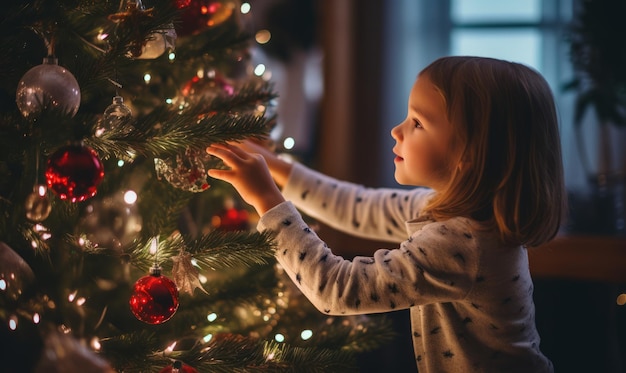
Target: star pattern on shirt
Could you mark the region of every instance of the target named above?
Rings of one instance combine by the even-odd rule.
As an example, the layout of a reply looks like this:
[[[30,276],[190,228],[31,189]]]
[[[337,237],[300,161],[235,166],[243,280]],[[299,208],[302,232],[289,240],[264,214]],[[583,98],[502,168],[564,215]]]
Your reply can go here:
[[[389,282],[381,288],[365,290],[357,296],[349,296],[346,287],[334,287],[335,295],[338,299],[342,298],[346,289],[345,305],[356,310],[363,307],[364,303],[377,304],[388,302],[380,306],[395,310],[404,292],[412,288],[419,294],[429,267],[427,263],[433,260],[440,260],[441,253],[426,241],[416,247],[414,241],[420,237],[413,232],[398,249],[386,250],[379,254],[379,265],[373,269],[377,262],[374,257],[366,258],[361,257],[356,261],[361,267],[359,271],[352,274],[368,280],[382,268],[397,277],[400,282]],[[521,300],[503,293],[492,301],[479,302],[469,302],[467,312],[451,323],[457,327],[453,332],[459,345],[450,345],[446,339],[450,336],[446,311],[430,313],[441,320],[440,324],[433,323],[425,325],[428,329],[422,331],[417,325],[413,324],[412,337],[418,347],[427,342],[439,347],[435,350],[421,350],[416,348],[416,361],[420,368],[428,360],[453,362],[457,356],[465,356],[463,351],[458,351],[455,347],[475,342],[473,336],[486,333],[507,333],[511,329],[493,322],[487,322],[479,316],[473,317],[496,307],[514,307],[515,312],[526,313],[528,308]],[[474,240],[475,232],[458,230],[458,226],[450,225],[433,221],[432,232],[448,239]],[[330,251],[317,255],[303,251],[289,254],[303,266],[311,266],[313,259],[326,264],[331,257]],[[474,264],[472,257],[462,250],[462,243],[459,250],[448,253],[448,263],[454,263],[459,270]],[[380,230],[393,237],[402,228],[399,220],[390,216]],[[487,288],[496,280],[478,271],[473,280],[472,289],[483,287]],[[404,211],[410,199],[409,194],[401,197],[395,192],[388,195],[399,212]],[[412,263],[409,271],[414,278],[408,288],[401,282],[408,275],[403,271],[406,266],[394,263],[399,257]],[[311,199],[323,199],[316,194],[318,189],[304,189],[299,195],[302,200]],[[367,194],[360,191],[353,194],[353,205],[365,205]],[[371,223],[356,216],[349,222],[356,230]],[[327,290],[330,279],[323,277],[318,279],[318,290],[320,294]],[[526,278],[519,273],[512,273],[508,279],[514,284]],[[347,314],[346,310],[337,310],[327,307],[322,309],[325,314]],[[451,288],[457,286],[453,279],[442,278],[439,283]],[[489,364],[484,359],[471,362],[478,370]],[[516,330],[520,333],[527,331],[532,324],[521,323]],[[487,357],[494,360],[502,359],[505,355],[497,351]],[[297,229],[289,218],[282,222],[283,226]],[[420,312],[422,306],[420,301],[414,301],[409,304]],[[332,207],[331,199],[320,202],[324,209]],[[302,284],[302,274],[298,271],[295,275],[296,282]],[[525,290],[531,296],[534,289],[531,282]],[[318,179],[314,188],[323,188],[324,181]],[[403,256],[389,255],[396,250],[400,250]],[[308,234],[313,232],[307,227],[299,228]],[[533,342],[531,346],[539,352],[538,344]],[[332,183],[329,188],[337,189],[339,185]],[[402,300],[405,307],[409,302]],[[466,287],[467,283],[457,285]],[[286,249],[282,255],[288,255]],[[329,249],[325,243],[324,248]]]

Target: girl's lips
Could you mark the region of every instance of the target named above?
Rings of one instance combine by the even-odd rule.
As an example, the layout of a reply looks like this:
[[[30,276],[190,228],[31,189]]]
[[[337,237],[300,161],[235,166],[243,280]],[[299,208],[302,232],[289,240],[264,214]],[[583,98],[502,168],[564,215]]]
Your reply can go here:
[[[396,156],[394,160],[394,162],[398,162],[403,161],[403,158],[399,156]]]

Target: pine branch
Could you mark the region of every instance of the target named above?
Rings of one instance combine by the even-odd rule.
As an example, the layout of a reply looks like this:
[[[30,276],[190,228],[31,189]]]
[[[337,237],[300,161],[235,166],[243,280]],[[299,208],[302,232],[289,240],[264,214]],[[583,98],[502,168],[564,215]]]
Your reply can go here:
[[[188,250],[197,260],[201,268],[206,268],[214,270],[236,267],[243,265],[248,266],[268,263],[273,257],[275,247],[270,233],[266,232],[229,232],[213,231],[204,236],[199,239],[190,241],[186,245]]]

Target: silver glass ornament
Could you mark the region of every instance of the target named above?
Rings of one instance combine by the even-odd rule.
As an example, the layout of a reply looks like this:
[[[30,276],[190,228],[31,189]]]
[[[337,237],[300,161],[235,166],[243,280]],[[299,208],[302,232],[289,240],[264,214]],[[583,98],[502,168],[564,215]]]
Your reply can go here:
[[[0,242],[0,294],[11,300],[15,300],[24,292],[25,288],[34,282],[35,276],[31,268],[25,260],[4,242]]]
[[[49,56],[43,59],[43,64],[34,67],[27,71],[21,79],[18,85],[16,93],[16,102],[19,109],[23,116],[27,118],[38,115],[42,110],[48,108],[57,108],[72,116],[76,114],[80,105],[81,95],[78,83],[73,75],[66,69],[58,65],[58,61],[56,57]]]

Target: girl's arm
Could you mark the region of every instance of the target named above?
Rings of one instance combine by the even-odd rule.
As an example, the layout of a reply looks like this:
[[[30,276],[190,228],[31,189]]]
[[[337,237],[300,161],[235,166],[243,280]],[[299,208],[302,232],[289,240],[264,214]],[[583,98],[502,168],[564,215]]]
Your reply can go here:
[[[235,187],[245,201],[254,207],[261,216],[258,230],[274,232],[277,245],[276,257],[296,284],[321,312],[338,315],[370,313],[410,307],[414,305],[445,300],[461,299],[467,294],[476,275],[476,247],[469,243],[474,241],[462,222],[458,228],[453,222],[431,224],[393,250],[378,250],[373,257],[357,257],[349,261],[333,254],[329,249],[306,224],[291,203],[286,202],[273,179],[263,156],[249,153],[233,145],[212,145],[206,152],[223,160],[230,170],[209,170],[209,176],[229,182]],[[463,266],[459,266],[457,257],[462,258]],[[450,281],[457,285],[449,286]]]
[[[275,181],[281,187],[284,198],[294,203],[296,207],[308,215],[334,228],[349,234],[364,238],[394,242],[399,242],[407,238],[407,234],[404,222],[415,218],[419,215],[431,191],[423,188],[409,190],[382,188],[372,189],[356,184],[335,179],[312,170],[298,163],[289,163],[262,145],[248,140],[240,143],[230,144],[240,150],[254,154],[259,154],[264,158]]]
[[[431,193],[430,189],[420,188],[411,189],[369,188],[356,184],[335,179],[310,169],[298,163],[294,163],[288,182],[282,191],[285,198],[290,201],[300,210],[311,217],[345,233],[364,238],[390,242],[399,242],[407,238],[407,229],[405,222],[418,217]]]

